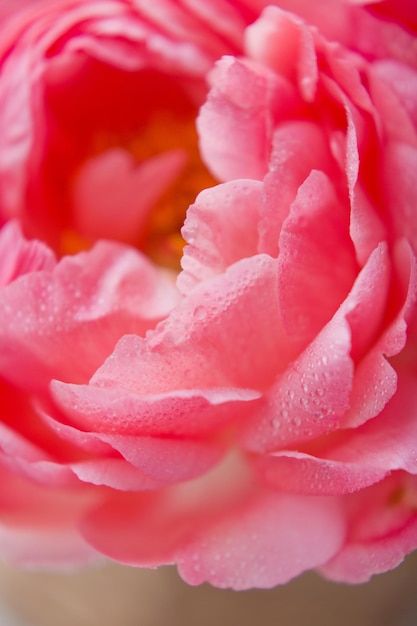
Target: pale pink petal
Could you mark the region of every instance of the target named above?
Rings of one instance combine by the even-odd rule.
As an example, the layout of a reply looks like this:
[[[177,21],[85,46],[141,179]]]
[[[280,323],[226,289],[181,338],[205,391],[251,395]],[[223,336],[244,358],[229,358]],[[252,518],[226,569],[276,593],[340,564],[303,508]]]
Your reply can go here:
[[[54,526],[42,528],[35,528],[30,525],[11,526],[0,523],[0,554],[3,561],[22,568],[51,569],[58,571],[72,570],[76,567],[90,565],[95,562],[102,561],[103,557],[97,552],[82,538],[74,527],[58,528]]]

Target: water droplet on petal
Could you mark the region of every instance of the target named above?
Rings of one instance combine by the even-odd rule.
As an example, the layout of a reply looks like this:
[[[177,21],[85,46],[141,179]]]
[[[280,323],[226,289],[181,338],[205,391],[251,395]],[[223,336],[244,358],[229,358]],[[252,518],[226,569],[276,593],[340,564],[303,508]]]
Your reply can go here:
[[[196,307],[193,312],[193,316],[198,320],[204,320],[207,314],[207,311],[205,307],[201,305],[200,305]]]

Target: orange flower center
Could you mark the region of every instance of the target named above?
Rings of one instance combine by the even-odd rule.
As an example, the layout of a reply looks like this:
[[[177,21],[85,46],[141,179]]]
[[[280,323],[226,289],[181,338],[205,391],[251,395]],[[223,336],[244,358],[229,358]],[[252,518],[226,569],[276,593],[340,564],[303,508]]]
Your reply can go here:
[[[145,72],[141,73],[140,91],[131,94],[138,102],[138,112],[135,120],[130,119],[124,126],[123,110],[112,116],[110,127],[103,130],[102,119],[87,137],[79,161],[74,165],[66,194],[67,214],[66,222],[61,229],[59,248],[60,254],[73,254],[89,247],[98,239],[104,237],[126,242],[135,246],[158,264],[179,271],[183,247],[185,243],[180,233],[188,206],[194,201],[198,192],[217,183],[200,160],[195,124],[198,108],[172,78]],[[83,204],[77,213],[83,217],[89,212],[90,200],[97,205],[92,213],[89,227],[80,227],[74,212],[73,194],[86,165],[116,151],[124,153],[133,163],[128,175],[135,176],[152,158],[176,153],[181,163],[176,174],[167,176],[162,171],[161,180],[153,175],[153,182],[146,182],[126,198],[126,189],[118,176],[114,174],[114,185],[112,181],[112,169],[100,182],[105,186],[97,193],[93,190],[83,197]],[[118,221],[127,210],[135,214],[136,206],[139,218],[132,228],[117,230]],[[109,220],[110,227],[101,232],[102,223],[101,204],[109,199],[109,193],[114,199],[109,201],[105,219]],[[149,186],[154,187],[151,194],[153,201],[141,211],[141,196],[147,195]],[[114,122],[118,115],[120,124],[121,129]],[[115,227],[114,232],[111,227],[113,222]]]

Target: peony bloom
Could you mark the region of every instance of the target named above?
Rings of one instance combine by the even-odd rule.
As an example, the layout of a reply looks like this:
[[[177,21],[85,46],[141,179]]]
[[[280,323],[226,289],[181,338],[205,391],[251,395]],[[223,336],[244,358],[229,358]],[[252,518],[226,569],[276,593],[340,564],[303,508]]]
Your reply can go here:
[[[417,373],[416,332],[417,278],[416,162],[417,150],[416,43],[411,3],[324,1],[325,11],[299,0],[267,4],[254,1],[182,2],[67,2],[34,2],[8,20],[0,82],[0,126],[4,143],[0,149],[0,211],[5,224],[0,233],[0,386],[2,397],[0,431],[0,553],[11,562],[38,566],[83,563],[103,555],[125,564],[153,567],[176,562],[185,581],[238,589],[275,586],[313,567],[332,579],[357,583],[397,565],[417,544]],[[191,201],[181,234],[188,245],[183,250],[178,228]],[[198,110],[199,150],[192,128]]]

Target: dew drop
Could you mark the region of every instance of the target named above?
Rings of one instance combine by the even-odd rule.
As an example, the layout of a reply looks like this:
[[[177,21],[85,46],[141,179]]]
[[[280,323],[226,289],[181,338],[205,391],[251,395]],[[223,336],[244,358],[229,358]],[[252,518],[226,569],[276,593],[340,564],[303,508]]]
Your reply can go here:
[[[278,431],[281,427],[281,423],[279,419],[278,418],[274,418],[272,421],[273,430],[276,431]]]
[[[205,307],[201,305],[200,305],[196,307],[193,312],[193,316],[198,320],[202,320],[206,318],[207,314],[207,311]]]

